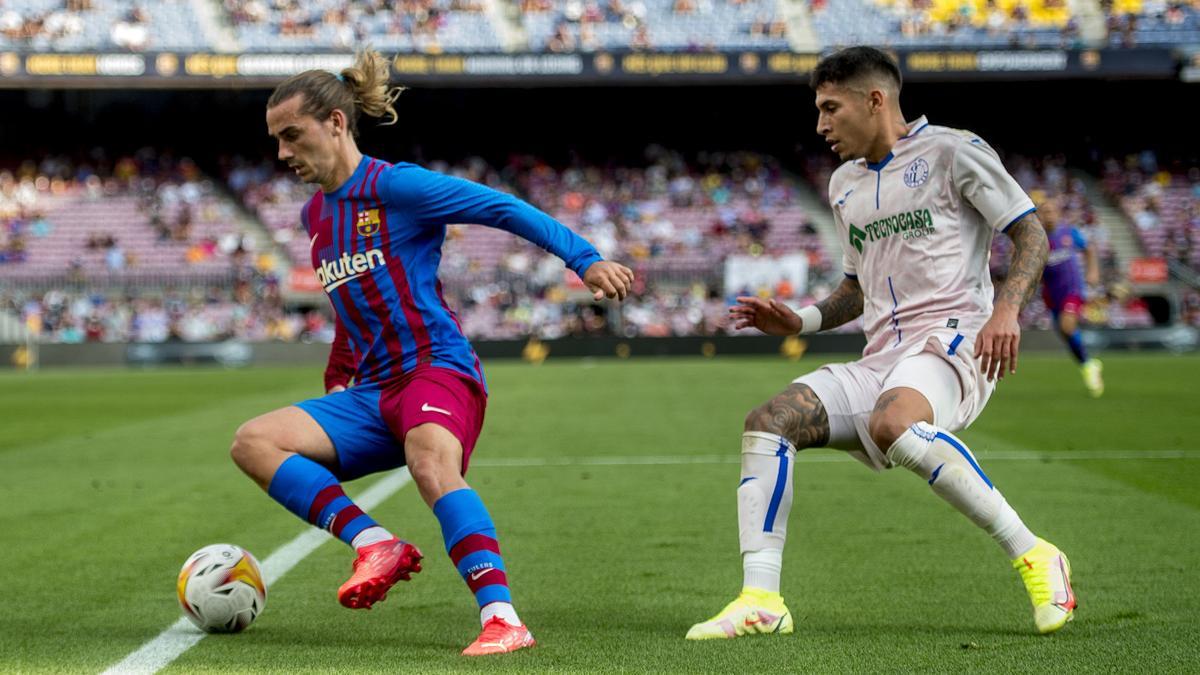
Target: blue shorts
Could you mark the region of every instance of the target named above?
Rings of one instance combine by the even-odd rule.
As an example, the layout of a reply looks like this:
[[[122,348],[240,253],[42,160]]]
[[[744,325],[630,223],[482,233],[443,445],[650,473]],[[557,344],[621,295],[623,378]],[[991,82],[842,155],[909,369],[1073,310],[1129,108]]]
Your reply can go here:
[[[320,425],[332,442],[338,459],[338,466],[334,473],[339,480],[348,480],[402,466],[406,463],[402,441],[413,427],[431,423],[443,427],[457,438],[462,448],[461,472],[465,475],[470,458],[482,429],[487,399],[486,391],[477,380],[448,368],[429,367],[417,369],[390,381],[352,386],[347,390],[296,403]]]
[[[379,403],[382,394],[378,386],[358,385],[345,390],[294,404],[311,416],[324,430],[332,442],[338,458],[338,467],[333,472],[340,481],[352,480],[367,475],[403,466],[405,461],[402,443],[395,438],[381,415]]]

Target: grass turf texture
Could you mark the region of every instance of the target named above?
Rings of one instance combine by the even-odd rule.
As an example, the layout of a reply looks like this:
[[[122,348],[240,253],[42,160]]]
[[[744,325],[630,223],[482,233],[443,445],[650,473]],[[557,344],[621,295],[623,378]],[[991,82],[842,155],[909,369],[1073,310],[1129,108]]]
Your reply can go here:
[[[744,413],[820,362],[811,358],[795,364],[776,359],[652,360],[491,364],[489,417],[469,476],[496,521],[518,608],[540,643],[533,651],[471,662],[457,654],[478,632],[475,603],[444,555],[437,523],[410,485],[372,512],[377,520],[424,549],[427,569],[370,612],[344,610],[334,592],[348,574],[352,553],[338,542],[326,543],[271,588],[266,613],[243,635],[207,637],[167,668],[167,672],[288,672],[402,670],[648,671],[855,670],[1153,671],[1190,670],[1198,642],[1200,452],[1194,435],[1200,358],[1108,355],[1105,398],[1091,401],[1068,357],[1028,355],[964,438],[1029,526],[1067,551],[1081,603],[1075,622],[1053,637],[1036,636],[1024,589],[997,547],[905,470],[876,474],[830,450],[806,451],[798,462],[782,589],[798,622],[795,635],[694,643],[681,639],[689,626],[717,612],[740,587],[735,508],[739,438]],[[68,370],[0,375],[0,526],[5,554],[0,584],[0,672],[98,671],[118,661],[180,617],[172,587],[179,565],[192,550],[213,542],[237,542],[263,559],[305,527],[237,472],[226,452],[233,431],[244,419],[312,395],[320,385],[318,368],[266,369]],[[649,458],[695,456],[695,464],[602,464],[587,458]],[[522,457],[556,464],[517,467]],[[1119,453],[1133,458],[1071,459]],[[370,477],[350,486],[352,495],[372,482]]]

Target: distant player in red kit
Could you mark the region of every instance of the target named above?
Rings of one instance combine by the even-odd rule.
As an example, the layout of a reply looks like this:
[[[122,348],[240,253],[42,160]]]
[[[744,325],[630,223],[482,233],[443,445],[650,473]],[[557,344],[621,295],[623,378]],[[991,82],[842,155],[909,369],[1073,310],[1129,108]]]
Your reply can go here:
[[[488,394],[480,362],[443,297],[437,275],[447,223],[477,223],[504,229],[534,242],[563,259],[599,298],[625,298],[634,280],[629,268],[603,260],[594,247],[552,218],[510,195],[405,163],[392,164],[361,154],[355,141],[359,114],[397,119],[393,104],[400,89],[388,87],[388,62],[376,52],[364,52],[338,75],[315,70],[295,75],[277,87],[266,104],[268,133],[279,141],[279,156],[306,182],[321,186],[300,213],[311,242],[312,264],[336,312],[336,335],[324,381],[328,394],[251,419],[239,428],[230,452],[238,466],[291,512],[337,537],[357,550],[353,576],[337,591],[340,603],[349,608],[367,608],[383,599],[394,584],[420,570],[421,552],[379,525],[345,495],[339,482],[406,465],[422,496],[441,524],[446,551],[479,603],[482,634],[462,653],[476,655],[510,652],[535,643],[514,609],[493,523],[481,499],[463,478],[483,421]]]

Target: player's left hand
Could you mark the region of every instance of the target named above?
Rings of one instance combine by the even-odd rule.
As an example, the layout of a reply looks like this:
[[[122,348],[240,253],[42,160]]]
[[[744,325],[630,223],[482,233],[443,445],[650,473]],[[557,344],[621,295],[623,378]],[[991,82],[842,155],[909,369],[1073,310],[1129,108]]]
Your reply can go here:
[[[975,357],[982,359],[981,368],[989,381],[1003,378],[1006,373],[1015,374],[1017,365],[1020,337],[1020,329],[1018,321],[1019,310],[1004,304],[997,304],[991,317],[979,332],[975,342]]]
[[[631,290],[634,282],[634,275],[631,269],[620,264],[609,261],[598,261],[589,266],[584,275],[583,281],[592,292],[594,300],[598,301],[606,297],[624,300]]]

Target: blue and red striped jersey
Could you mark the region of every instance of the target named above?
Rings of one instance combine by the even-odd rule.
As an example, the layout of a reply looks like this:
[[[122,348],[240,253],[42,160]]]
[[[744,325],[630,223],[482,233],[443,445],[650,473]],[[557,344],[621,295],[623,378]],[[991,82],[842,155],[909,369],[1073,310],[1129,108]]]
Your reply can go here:
[[[351,177],[333,193],[316,192],[302,210],[302,220],[309,236],[313,266],[336,312],[337,328],[325,385],[346,384],[351,372],[358,383],[382,382],[426,365],[449,368],[473,378],[486,386],[479,360],[442,295],[438,272],[447,223],[480,224],[503,229],[533,242],[563,259],[568,267],[582,277],[589,266],[602,259],[593,246],[559,222],[517,198],[463,179],[443,175],[409,163],[390,164],[365,155]]]

